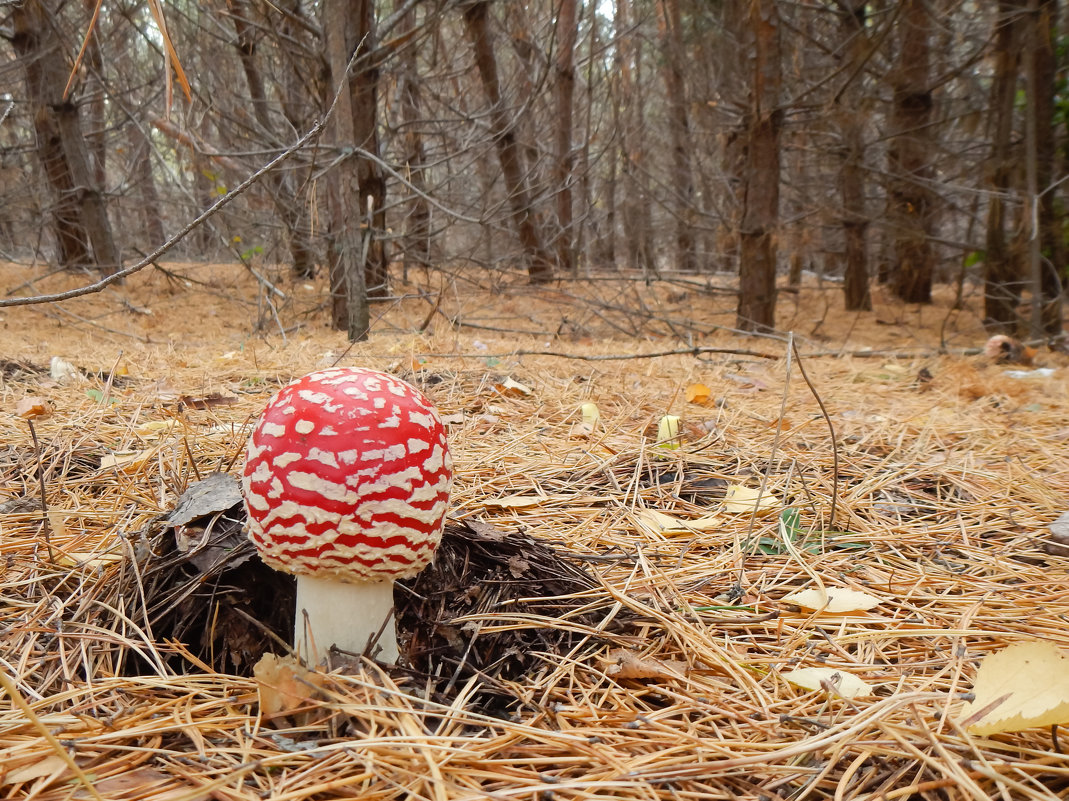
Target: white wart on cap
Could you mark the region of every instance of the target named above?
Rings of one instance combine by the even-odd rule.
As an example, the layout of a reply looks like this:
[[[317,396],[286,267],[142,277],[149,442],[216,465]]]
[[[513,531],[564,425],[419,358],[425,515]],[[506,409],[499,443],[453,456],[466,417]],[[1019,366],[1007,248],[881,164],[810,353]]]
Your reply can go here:
[[[284,387],[268,404],[250,437],[242,484],[251,538],[266,564],[299,577],[295,646],[310,634],[309,650],[324,652],[333,644],[343,650],[362,652],[391,612],[393,580],[418,574],[431,560],[442,534],[452,480],[452,465],[443,424],[433,404],[416,388],[389,374],[361,368],[335,368],[312,373]],[[397,649],[391,621],[379,641],[381,660],[396,661]]]

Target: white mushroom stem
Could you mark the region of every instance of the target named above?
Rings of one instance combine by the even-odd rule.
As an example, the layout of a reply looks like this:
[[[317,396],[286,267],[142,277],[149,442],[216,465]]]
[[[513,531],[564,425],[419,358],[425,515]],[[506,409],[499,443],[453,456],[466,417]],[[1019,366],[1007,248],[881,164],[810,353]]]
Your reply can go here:
[[[393,581],[348,583],[299,574],[297,578],[296,612],[294,644],[312,665],[325,659],[332,645],[344,651],[362,654],[369,643],[383,629],[370,655],[387,664],[395,664],[399,656],[393,612]]]

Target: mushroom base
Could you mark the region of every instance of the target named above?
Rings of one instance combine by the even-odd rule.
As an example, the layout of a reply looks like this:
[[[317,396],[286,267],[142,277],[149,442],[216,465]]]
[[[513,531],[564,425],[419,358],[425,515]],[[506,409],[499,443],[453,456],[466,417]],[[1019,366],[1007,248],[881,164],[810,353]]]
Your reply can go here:
[[[325,659],[332,645],[343,651],[360,654],[368,650],[368,646],[382,628],[377,641],[368,653],[383,663],[395,664],[399,656],[393,612],[393,581],[353,584],[298,574],[297,583],[294,647],[313,664]]]

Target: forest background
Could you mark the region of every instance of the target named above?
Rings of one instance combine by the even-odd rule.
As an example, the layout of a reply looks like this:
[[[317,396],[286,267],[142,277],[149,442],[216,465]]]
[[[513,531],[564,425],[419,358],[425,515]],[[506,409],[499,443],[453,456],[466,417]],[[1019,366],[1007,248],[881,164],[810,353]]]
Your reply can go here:
[[[937,281],[957,285],[957,301],[982,286],[982,318],[989,331],[1043,338],[1061,333],[1061,293],[1065,276],[1064,181],[1069,120],[1065,73],[1067,22],[1055,0],[917,0],[729,1],[629,0],[602,3],[354,2],[79,3],[31,0],[4,5],[0,37],[0,256],[15,262],[93,268],[105,275],[157,260],[169,241],[168,259],[240,261],[256,274],[266,308],[283,298],[261,266],[285,264],[297,280],[325,276],[330,320],[357,340],[371,327],[368,303],[391,297],[391,282],[438,269],[518,272],[534,283],[567,282],[609,272],[651,279],[674,273],[704,277],[706,287],[738,297],[732,328],[763,332],[776,328],[777,272],[796,287],[806,270],[842,283],[846,311],[871,310],[873,280],[902,302],[929,303]],[[207,212],[183,239],[168,240]]]

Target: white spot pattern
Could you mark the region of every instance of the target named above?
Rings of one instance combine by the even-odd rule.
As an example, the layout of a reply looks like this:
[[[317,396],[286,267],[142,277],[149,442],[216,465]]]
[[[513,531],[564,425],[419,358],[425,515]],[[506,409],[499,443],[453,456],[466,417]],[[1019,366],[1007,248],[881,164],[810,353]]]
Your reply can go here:
[[[286,434],[286,426],[272,422],[266,422],[260,427],[260,432],[263,436],[284,437]]]
[[[353,581],[400,577],[418,572],[430,559],[441,536],[452,479],[452,467],[443,426],[434,407],[419,391],[393,376],[357,368],[336,368],[311,374],[283,389],[269,404],[250,440],[242,489],[249,513],[250,536],[268,564],[288,572],[307,573]],[[321,436],[334,437],[344,450],[319,442]],[[287,429],[309,437],[304,447]]]

